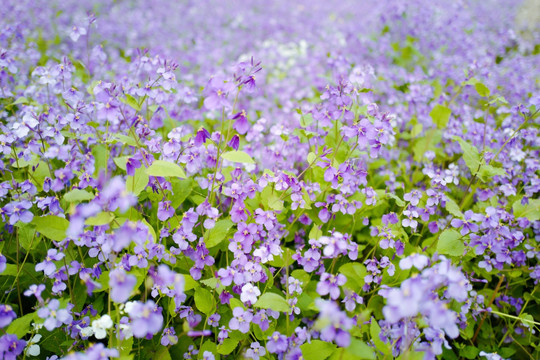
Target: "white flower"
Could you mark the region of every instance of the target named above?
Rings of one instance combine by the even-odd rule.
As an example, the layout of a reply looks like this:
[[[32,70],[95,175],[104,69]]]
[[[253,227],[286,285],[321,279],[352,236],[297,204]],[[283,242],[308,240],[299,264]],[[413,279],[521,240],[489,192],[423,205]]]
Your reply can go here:
[[[77,325],[77,326],[81,332],[81,336],[87,338],[93,335],[94,333],[93,328],[89,326],[82,328],[81,327]]]
[[[40,347],[36,344],[41,340],[42,336],[43,335],[37,334],[32,337],[32,339],[28,342],[27,347],[25,353],[30,356],[36,356],[40,355]]]
[[[121,331],[124,336],[124,339],[128,339],[132,337],[133,335],[132,329],[130,325],[128,324],[120,324],[119,327]]]
[[[29,127],[30,128],[34,129],[38,124],[38,122],[35,118],[28,114],[27,114],[22,117],[22,122],[18,122],[13,124],[12,129],[14,130],[14,134],[19,138],[21,138],[27,135],[29,131]]]
[[[259,295],[261,294],[260,290],[255,286],[250,283],[246,283],[242,288],[241,296],[241,300],[244,304],[245,303],[249,301],[251,304],[255,304]]]
[[[107,329],[112,328],[113,324],[112,320],[109,315],[105,315],[100,318],[100,319],[92,321],[92,329],[94,332],[95,337],[98,339],[103,339],[106,337],[107,333]]]

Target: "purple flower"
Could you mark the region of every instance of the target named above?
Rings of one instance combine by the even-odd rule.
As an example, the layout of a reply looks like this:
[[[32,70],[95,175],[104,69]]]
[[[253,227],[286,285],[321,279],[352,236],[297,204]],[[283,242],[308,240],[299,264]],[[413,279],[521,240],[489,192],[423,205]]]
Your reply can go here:
[[[4,272],[7,266],[7,261],[6,257],[2,254],[0,252],[0,274]]]
[[[422,192],[421,192],[417,190],[414,190],[404,195],[404,199],[405,201],[409,201],[413,206],[417,206],[422,196]]]
[[[267,342],[266,347],[269,353],[274,353],[279,354],[283,353],[287,351],[288,345],[287,337],[276,331],[270,336],[269,337]]]
[[[0,305],[0,328],[3,328],[10,324],[16,317],[15,313],[10,305]]]
[[[60,253],[55,249],[49,249],[47,253],[47,255],[44,261],[40,263],[36,264],[35,269],[37,271],[43,271],[46,276],[49,276],[53,274],[56,270],[56,265],[52,262],[54,261],[58,261],[64,258],[65,254],[64,253]]]
[[[345,284],[347,280],[345,276],[342,274],[335,275],[324,272],[321,276],[321,278],[317,286],[317,292],[322,296],[330,294],[331,299],[337,299],[340,294],[340,290],[339,286],[341,286]]]
[[[109,275],[110,276],[109,280],[110,294],[112,300],[117,303],[123,303],[128,300],[135,285],[137,280],[135,276],[127,274],[123,269],[118,268],[111,271]]]
[[[162,309],[155,304],[152,300],[148,300],[146,303],[136,302],[128,302],[125,307],[126,311],[129,315],[131,320],[131,327],[133,332],[133,336],[137,338],[143,338],[147,336],[156,334],[161,330],[163,323]]]
[[[60,303],[58,299],[52,299],[46,307],[38,309],[37,313],[40,318],[45,319],[44,325],[47,330],[51,331],[56,328],[60,327],[63,324],[70,324],[73,319],[68,309],[59,309]]]
[[[245,356],[248,358],[255,360],[259,360],[260,357],[265,355],[266,351],[264,347],[259,344],[259,342],[255,342],[251,343],[250,348],[246,351]]]
[[[26,345],[26,341],[22,340],[19,340],[17,336],[12,334],[4,334],[0,339],[0,358],[6,360],[16,360],[18,355],[22,354],[23,351]]]
[[[159,220],[164,221],[165,221],[173,216],[175,212],[175,210],[171,205],[171,201],[163,201],[159,203],[157,216]]]
[[[164,346],[174,345],[178,342],[178,338],[175,331],[173,327],[167,327],[163,332],[162,337],[160,343]]]
[[[251,320],[253,319],[253,315],[250,310],[245,310],[240,307],[236,307],[233,311],[233,317],[229,323],[229,328],[232,330],[238,330],[243,333],[249,332]]]
[[[400,269],[409,269],[413,266],[417,268],[419,270],[421,270],[428,265],[429,259],[427,256],[419,254],[413,254],[400,260],[399,265]]]
[[[235,150],[238,150],[240,142],[239,136],[236,134],[235,134],[228,143],[227,145]]]
[[[27,200],[24,200],[20,202],[12,202],[7,204],[4,208],[5,213],[10,216],[9,223],[10,225],[14,225],[18,221],[25,223],[31,222],[34,216],[32,212],[28,211],[32,206],[31,202]]]
[[[347,347],[350,343],[350,335],[348,331],[353,325],[353,321],[346,313],[342,312],[336,304],[332,301],[327,301],[322,299],[318,299],[314,301],[320,311],[319,316],[315,325],[315,327],[320,329],[320,336],[321,340],[330,342],[335,341],[338,346]]]
[[[406,210],[402,212],[405,217],[406,218],[402,220],[402,225],[405,227],[410,227],[414,230],[415,230],[418,224],[417,220],[414,219],[418,217],[419,216],[417,211],[413,210]]]

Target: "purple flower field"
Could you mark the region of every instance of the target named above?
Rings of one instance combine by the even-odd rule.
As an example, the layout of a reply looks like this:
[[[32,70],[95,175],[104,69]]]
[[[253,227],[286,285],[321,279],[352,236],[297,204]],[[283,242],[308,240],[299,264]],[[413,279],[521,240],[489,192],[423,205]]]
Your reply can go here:
[[[411,359],[540,359],[540,2],[533,0],[409,0],[324,1],[158,0],[4,0],[0,14],[0,359],[203,359],[302,360]]]

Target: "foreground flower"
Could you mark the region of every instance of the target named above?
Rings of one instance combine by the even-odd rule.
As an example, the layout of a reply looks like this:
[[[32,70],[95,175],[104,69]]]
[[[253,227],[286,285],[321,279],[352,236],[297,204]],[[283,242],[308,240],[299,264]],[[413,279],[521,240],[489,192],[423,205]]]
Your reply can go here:
[[[131,327],[133,332],[133,336],[137,338],[141,338],[158,333],[161,329],[163,325],[162,309],[155,304],[151,299],[145,303],[137,302],[128,302],[125,307],[126,312],[129,314],[131,321]]]

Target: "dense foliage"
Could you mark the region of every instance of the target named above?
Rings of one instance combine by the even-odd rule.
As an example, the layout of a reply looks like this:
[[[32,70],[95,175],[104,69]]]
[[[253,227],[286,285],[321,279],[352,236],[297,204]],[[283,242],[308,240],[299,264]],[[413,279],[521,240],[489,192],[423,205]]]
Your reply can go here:
[[[0,211],[2,218],[0,249],[0,358],[97,359],[381,359],[538,358],[540,354],[540,247],[540,138],[539,134],[540,86],[540,34],[533,5],[512,0],[452,1],[415,0],[407,1],[110,1],[6,0],[0,8]]]

